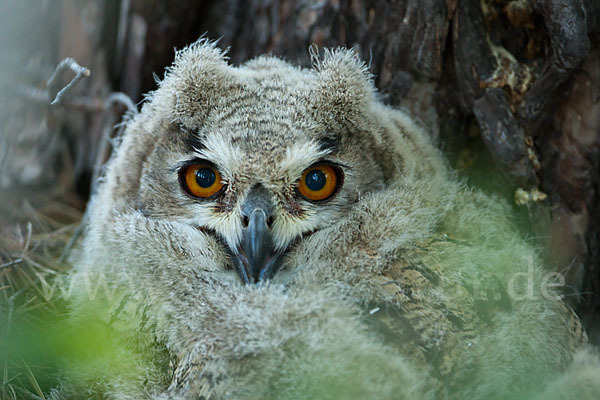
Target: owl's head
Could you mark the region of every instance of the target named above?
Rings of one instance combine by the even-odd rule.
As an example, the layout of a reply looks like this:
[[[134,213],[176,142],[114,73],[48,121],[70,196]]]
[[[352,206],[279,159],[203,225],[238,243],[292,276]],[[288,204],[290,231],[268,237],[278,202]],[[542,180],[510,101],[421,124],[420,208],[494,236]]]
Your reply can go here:
[[[117,150],[128,163],[127,170],[112,171],[116,176],[113,195],[142,212],[146,217],[183,223],[214,237],[228,252],[233,267],[245,283],[267,280],[276,273],[290,248],[313,233],[334,226],[364,194],[382,189],[389,178],[405,166],[388,148],[396,145],[381,121],[384,110],[376,100],[374,88],[366,67],[352,52],[344,50],[329,51],[309,69],[300,69],[274,57],[260,57],[238,67],[229,65],[223,52],[212,43],[202,40],[177,53],[175,61],[156,91],[150,95],[140,115],[130,123],[126,135],[130,138]]]

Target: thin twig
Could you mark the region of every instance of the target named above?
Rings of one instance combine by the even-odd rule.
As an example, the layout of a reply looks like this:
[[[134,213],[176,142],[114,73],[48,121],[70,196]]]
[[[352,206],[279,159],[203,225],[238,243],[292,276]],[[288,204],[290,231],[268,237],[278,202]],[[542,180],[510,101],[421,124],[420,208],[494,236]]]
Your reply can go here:
[[[22,258],[18,258],[18,259],[13,260],[9,262],[2,264],[0,264],[0,270],[6,268],[10,267],[13,265],[23,262],[23,260]]]
[[[105,100],[98,97],[82,96],[73,96],[62,100],[60,104],[69,108],[80,109],[84,111],[97,112],[103,112],[116,104],[121,104],[126,108],[126,112],[131,115],[136,115],[138,110],[136,105],[127,94],[120,92],[111,92]],[[36,88],[20,86],[13,89],[11,93],[36,103],[47,104],[49,100],[49,95],[47,90],[41,90]],[[4,95],[1,91],[0,96]]]
[[[122,92],[111,92],[105,101],[105,108],[108,109],[115,104],[119,103],[125,106],[127,110],[127,113],[134,115],[138,113],[137,107],[128,95]]]
[[[47,82],[47,86],[49,89],[53,87],[60,74],[68,69],[72,70],[77,75],[64,87],[57,93],[54,99],[50,104],[52,106],[57,106],[62,102],[65,96],[81,79],[90,75],[91,71],[88,69],[79,65],[74,59],[69,57],[61,61],[50,78]]]

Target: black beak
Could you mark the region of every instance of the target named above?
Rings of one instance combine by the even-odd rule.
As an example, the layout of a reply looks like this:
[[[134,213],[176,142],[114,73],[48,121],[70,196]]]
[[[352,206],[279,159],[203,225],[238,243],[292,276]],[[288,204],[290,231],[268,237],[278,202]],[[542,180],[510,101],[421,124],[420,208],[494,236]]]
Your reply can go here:
[[[233,249],[235,267],[240,277],[244,283],[257,283],[271,279],[280,267],[282,251],[276,251],[271,227],[274,219],[273,214],[274,208],[269,192],[261,186],[257,185],[251,189],[242,207],[243,219],[243,230],[239,248]]]

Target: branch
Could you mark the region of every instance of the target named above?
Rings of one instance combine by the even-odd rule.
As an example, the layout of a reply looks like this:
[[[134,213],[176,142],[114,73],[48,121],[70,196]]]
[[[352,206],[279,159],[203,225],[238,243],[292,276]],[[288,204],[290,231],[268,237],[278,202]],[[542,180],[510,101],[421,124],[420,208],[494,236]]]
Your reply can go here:
[[[74,59],[68,57],[59,63],[54,72],[47,82],[47,86],[49,90],[54,86],[61,73],[68,69],[72,70],[76,75],[70,82],[57,93],[54,99],[50,104],[50,106],[57,106],[62,102],[65,96],[81,79],[90,75],[91,71],[88,69],[79,65]]]
[[[122,92],[111,92],[105,101],[105,108],[107,109],[115,104],[119,103],[125,106],[127,112],[133,115],[137,114],[138,110],[136,105],[131,99],[128,95]]]
[[[19,259],[12,260],[6,263],[2,264],[0,264],[0,270],[5,269],[3,268],[8,268],[14,265],[22,262],[23,261],[21,258],[17,258]]]

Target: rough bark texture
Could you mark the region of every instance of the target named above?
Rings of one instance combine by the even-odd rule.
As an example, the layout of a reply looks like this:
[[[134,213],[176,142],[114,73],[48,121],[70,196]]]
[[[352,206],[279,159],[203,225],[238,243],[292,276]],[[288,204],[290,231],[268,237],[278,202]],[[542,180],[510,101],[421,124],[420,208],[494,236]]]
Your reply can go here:
[[[172,60],[174,47],[180,48],[204,34],[230,49],[231,62],[238,63],[261,53],[272,53],[306,66],[310,64],[309,45],[354,47],[369,64],[376,83],[387,103],[407,108],[428,126],[459,170],[476,183],[479,176],[501,171],[501,183],[482,182],[485,189],[508,196],[522,215],[528,217],[530,238],[551,234],[543,243],[550,247],[549,265],[567,276],[567,292],[595,341],[600,338],[593,328],[600,325],[600,57],[600,2],[593,0],[325,0],[321,1],[271,0],[207,0],[200,2],[176,2],[163,0],[65,1],[11,1],[2,6],[2,53],[10,55],[11,64],[2,71],[2,114],[0,141],[1,186],[5,191],[27,186],[52,188],[77,202],[76,192],[84,202],[95,166],[105,155],[99,144],[116,116],[103,102],[110,91],[124,91],[136,101],[155,87],[155,79]],[[92,70],[92,76],[78,85],[65,105],[49,109],[44,84],[57,63],[67,55],[73,57],[82,65]],[[0,265],[11,256],[3,251]],[[63,84],[72,78],[66,73]],[[8,222],[3,230],[10,231]]]

